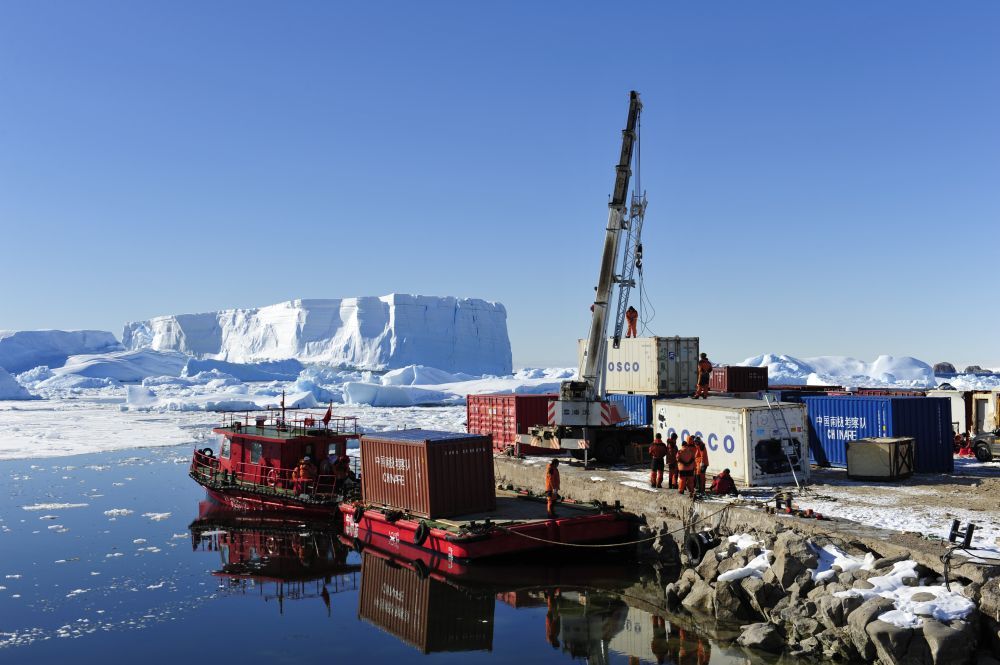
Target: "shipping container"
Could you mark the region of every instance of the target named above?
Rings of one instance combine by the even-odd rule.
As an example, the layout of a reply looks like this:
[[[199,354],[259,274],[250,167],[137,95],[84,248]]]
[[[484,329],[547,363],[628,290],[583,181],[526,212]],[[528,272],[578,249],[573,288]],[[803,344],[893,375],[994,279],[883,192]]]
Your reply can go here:
[[[462,589],[417,572],[365,551],[362,556],[361,586],[358,603],[358,617],[425,653],[491,650],[494,627],[495,598],[487,594],[468,593]]]
[[[845,442],[848,478],[854,480],[871,480],[892,481],[906,479],[912,475],[914,468],[914,439],[910,437],[872,438]]]
[[[826,391],[811,391],[807,392],[803,391],[770,388],[768,391],[758,391],[757,398],[763,400],[767,395],[772,403],[777,402],[802,403],[802,398],[806,396],[813,396],[826,395]]]
[[[850,391],[854,394],[860,396],[890,396],[913,397],[922,397],[927,396],[927,391],[918,389],[886,388],[872,388],[858,387]]]
[[[607,341],[605,364],[606,371],[605,392],[659,396],[685,394],[692,395],[696,387],[696,368],[699,357],[699,337],[644,337],[620,339],[620,348],[614,349],[610,337]],[[586,349],[586,340],[579,340],[578,359],[582,367]]]
[[[362,489],[365,503],[409,512],[413,515],[432,519],[495,509],[495,480],[492,445],[489,437],[459,433],[417,429],[364,434],[361,439]]]
[[[953,456],[950,400],[943,398],[919,397],[836,396],[807,396],[802,398],[807,407],[813,458],[816,463],[822,466],[846,467],[846,442],[875,437],[912,437],[915,441],[914,469],[919,473],[940,473],[953,471]]]
[[[805,407],[801,404],[774,403],[771,408],[759,400],[712,398],[706,400],[682,399],[654,401],[654,430],[665,438],[675,431],[682,441],[690,434],[700,436],[705,441],[709,456],[709,474],[715,475],[727,467],[738,484],[750,486],[788,484],[808,479],[808,426]]]
[[[748,392],[754,392],[768,389],[768,367],[721,366],[713,368],[710,377],[709,389],[713,392],[729,393]]]
[[[619,424],[622,426],[648,426],[652,421],[652,410],[653,396],[643,395],[636,395],[610,394],[605,395],[608,400],[620,403],[624,405],[629,415],[629,420]]]
[[[557,398],[556,394],[483,394],[467,396],[467,429],[470,434],[491,435],[494,449],[501,452],[514,443],[518,434],[527,434],[530,427],[548,424],[548,403]]]
[[[945,390],[936,389],[927,391],[927,396],[950,399],[951,407],[952,430],[956,433],[962,434],[967,433],[978,434],[974,430],[973,398],[974,392],[965,390]]]
[[[998,412],[1000,412],[1000,405],[998,399],[1000,392],[993,390],[991,391],[975,391],[972,395],[972,417],[971,422],[973,429],[972,435],[994,432],[1000,425],[998,421]]]
[[[837,386],[831,385],[827,386],[819,385],[778,384],[773,384],[769,383],[768,389],[773,390],[808,392],[817,392],[824,393],[830,391],[840,391],[844,389],[843,386]]]

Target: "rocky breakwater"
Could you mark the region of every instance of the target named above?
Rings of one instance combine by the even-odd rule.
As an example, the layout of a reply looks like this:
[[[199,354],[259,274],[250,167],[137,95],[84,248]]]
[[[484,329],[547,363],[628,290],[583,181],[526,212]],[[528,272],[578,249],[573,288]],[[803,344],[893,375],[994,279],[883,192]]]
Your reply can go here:
[[[668,604],[684,607],[693,614],[711,617],[720,623],[743,626],[737,643],[747,648],[785,655],[792,660],[808,659],[895,664],[958,664],[974,662],[980,637],[980,585],[952,582],[949,591],[940,575],[903,555],[883,559],[856,544],[822,536],[807,538],[790,530],[776,535],[739,534],[725,538],[695,566],[687,568],[678,580],[666,587]]]

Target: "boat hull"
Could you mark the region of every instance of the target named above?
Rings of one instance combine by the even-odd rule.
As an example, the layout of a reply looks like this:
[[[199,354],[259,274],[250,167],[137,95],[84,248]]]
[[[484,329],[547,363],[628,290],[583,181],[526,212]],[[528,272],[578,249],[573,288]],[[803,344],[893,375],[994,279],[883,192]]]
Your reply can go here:
[[[329,524],[332,520],[339,529],[342,514],[336,503],[310,504],[296,501],[282,497],[266,496],[237,488],[218,489],[202,485],[211,499],[225,507],[241,513],[277,514],[287,518],[307,520],[317,520]]]

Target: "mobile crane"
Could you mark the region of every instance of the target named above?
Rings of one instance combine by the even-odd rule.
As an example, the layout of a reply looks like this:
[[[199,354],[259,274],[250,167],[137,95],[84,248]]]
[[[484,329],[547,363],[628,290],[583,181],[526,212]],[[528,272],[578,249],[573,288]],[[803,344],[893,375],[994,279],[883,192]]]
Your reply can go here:
[[[618,283],[620,290],[613,343],[616,348],[620,339],[630,289],[634,284],[631,275],[636,262],[641,260],[641,244],[638,239],[646,203],[645,195],[633,194],[631,207],[627,202],[633,155],[637,155],[639,121],[642,105],[639,94],[631,90],[626,126],[622,133],[622,144],[613,192],[609,204],[609,214],[586,351],[582,359],[577,380],[564,381],[561,385],[558,399],[549,402],[548,425],[531,428],[528,435],[519,435],[518,442],[536,447],[569,450],[576,458],[587,459],[591,456],[603,462],[614,462],[620,458],[627,443],[650,443],[652,431],[648,428],[619,426],[629,418],[623,404],[605,400],[605,359],[608,311],[614,285]],[[622,275],[616,272],[620,245],[623,235],[626,239],[625,263]]]

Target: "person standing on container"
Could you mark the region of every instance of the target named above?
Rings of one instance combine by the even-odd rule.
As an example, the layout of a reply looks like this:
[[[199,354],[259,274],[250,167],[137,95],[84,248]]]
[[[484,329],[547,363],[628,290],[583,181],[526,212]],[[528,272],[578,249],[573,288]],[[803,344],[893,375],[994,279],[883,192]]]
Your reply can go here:
[[[626,338],[637,338],[637,329],[638,311],[632,306],[630,306],[626,312],[627,327]]]
[[[707,400],[709,388],[710,378],[713,366],[706,353],[701,353],[699,361],[697,365],[697,384],[696,393],[692,396],[695,398],[701,397]]]
[[[547,498],[547,513],[549,518],[556,518],[554,509],[560,487],[560,477],[558,469],[558,459],[553,458],[550,462],[546,470],[545,477],[545,491]]]
[[[677,489],[678,485],[678,468],[677,457],[678,453],[677,440],[677,433],[674,432],[669,435],[666,446],[667,450],[666,459],[666,463],[668,471],[668,489]]]
[[[700,437],[695,437],[695,469],[696,487],[699,494],[704,494],[705,490],[706,472],[709,465],[708,455],[706,446],[704,442]]]
[[[667,454],[667,446],[662,442],[661,434],[657,433],[652,444],[649,446],[649,452],[651,459],[651,463],[650,486],[656,488],[662,488],[662,482],[665,465],[665,458]]]
[[[682,444],[682,447],[678,453],[677,458],[680,479],[679,488],[679,493],[683,494],[688,490],[693,498],[695,493],[694,476],[695,452],[695,447],[693,441],[693,436],[689,436]]]

